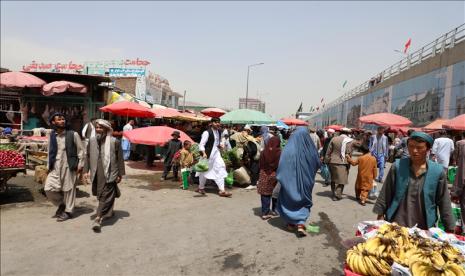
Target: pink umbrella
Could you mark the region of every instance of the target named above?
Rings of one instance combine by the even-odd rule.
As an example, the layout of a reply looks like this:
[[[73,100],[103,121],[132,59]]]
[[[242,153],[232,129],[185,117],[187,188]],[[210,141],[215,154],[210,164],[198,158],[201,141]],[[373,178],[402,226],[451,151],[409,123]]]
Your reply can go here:
[[[62,93],[66,91],[81,93],[85,93],[87,92],[87,88],[85,85],[73,82],[65,81],[54,81],[43,86],[42,89],[42,94],[46,96],[50,96],[56,93]]]
[[[465,114],[462,114],[444,123],[443,126],[445,129],[458,130],[465,130]]]
[[[157,118],[173,118],[181,115],[181,114],[178,110],[171,108],[152,108],[151,110],[155,113]]]
[[[410,120],[402,116],[396,114],[390,113],[375,113],[377,114],[372,114],[361,117],[359,119],[360,122],[366,124],[373,124],[381,126],[409,126],[413,123]]]
[[[36,87],[41,87],[46,84],[46,82],[39,78],[31,74],[22,72],[7,72],[0,74],[0,87],[3,88],[15,88]]]
[[[305,121],[294,118],[284,118],[280,120],[286,124],[286,125],[290,126],[294,125],[295,126],[306,126],[310,125],[306,122]]]
[[[150,109],[143,106],[137,103],[125,101],[120,101],[122,102],[117,102],[100,108],[101,111],[106,112],[110,112],[117,115],[129,117],[140,117],[151,118],[155,117],[155,113]]]
[[[171,136],[174,131],[179,131],[180,135],[180,140],[183,141],[187,140],[194,144],[192,139],[188,135],[183,132],[170,127],[164,126],[152,126],[150,127],[145,127],[123,132],[123,136],[127,138],[131,142],[137,144],[152,145],[157,146],[161,146],[167,143],[172,138]]]
[[[221,109],[217,108],[206,108],[201,111],[201,113],[207,116],[215,118],[218,118],[222,116],[227,113],[227,112]]]

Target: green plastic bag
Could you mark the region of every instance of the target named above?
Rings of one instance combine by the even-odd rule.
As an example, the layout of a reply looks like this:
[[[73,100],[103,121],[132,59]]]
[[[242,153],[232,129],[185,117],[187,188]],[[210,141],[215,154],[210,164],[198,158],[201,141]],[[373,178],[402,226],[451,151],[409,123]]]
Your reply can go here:
[[[456,175],[457,167],[449,167],[448,170],[447,175],[449,183],[454,183]]]
[[[209,168],[208,159],[201,158],[198,163],[194,166],[194,170],[197,172],[205,172],[209,170]]]
[[[227,174],[229,175],[225,178],[225,182],[228,186],[232,186],[234,182],[233,171],[231,171]]]

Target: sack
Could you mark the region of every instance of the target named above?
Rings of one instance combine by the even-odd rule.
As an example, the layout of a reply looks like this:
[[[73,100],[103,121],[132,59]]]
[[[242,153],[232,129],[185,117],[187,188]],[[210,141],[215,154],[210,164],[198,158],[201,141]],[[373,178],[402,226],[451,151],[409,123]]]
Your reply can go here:
[[[251,179],[245,167],[242,166],[242,167],[234,171],[233,176],[233,177],[239,185],[249,184],[251,183]]]
[[[209,170],[209,168],[208,159],[202,158],[201,158],[198,163],[194,166],[194,170],[197,172],[205,172]]]

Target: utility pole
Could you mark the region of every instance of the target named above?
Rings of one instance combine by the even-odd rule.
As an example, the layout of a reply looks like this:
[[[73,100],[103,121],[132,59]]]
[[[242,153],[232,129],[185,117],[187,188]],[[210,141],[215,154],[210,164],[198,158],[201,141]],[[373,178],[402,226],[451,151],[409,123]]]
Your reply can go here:
[[[183,103],[183,111],[185,111],[185,107],[186,95],[186,90],[184,90]]]

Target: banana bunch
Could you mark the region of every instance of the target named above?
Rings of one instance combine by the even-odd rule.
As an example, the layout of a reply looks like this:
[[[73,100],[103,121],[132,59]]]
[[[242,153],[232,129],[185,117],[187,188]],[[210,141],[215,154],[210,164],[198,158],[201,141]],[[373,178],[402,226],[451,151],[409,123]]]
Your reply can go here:
[[[346,261],[351,270],[356,273],[362,275],[371,275],[375,276],[390,275],[391,273],[391,265],[381,258],[377,258],[376,256],[369,254],[365,248],[366,244],[364,243],[359,243],[358,245],[353,247],[352,249],[348,250],[347,255]]]
[[[445,259],[454,263],[459,264],[459,265],[464,263],[465,261],[464,257],[458,249],[450,245],[450,244],[446,242],[442,245],[441,249],[441,253]]]
[[[465,270],[461,266],[457,264],[452,262],[448,262],[443,265],[436,265],[426,262],[421,261],[417,261],[412,264],[410,268],[413,276],[465,276]]]

